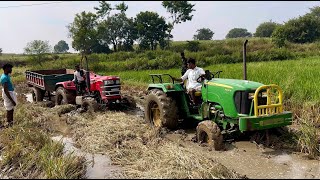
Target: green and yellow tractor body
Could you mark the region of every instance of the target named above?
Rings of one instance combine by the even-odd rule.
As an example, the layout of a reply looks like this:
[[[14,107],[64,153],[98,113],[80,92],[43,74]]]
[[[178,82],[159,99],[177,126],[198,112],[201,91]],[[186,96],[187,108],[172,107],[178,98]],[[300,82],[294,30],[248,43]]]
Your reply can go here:
[[[286,126],[292,124],[292,113],[283,110],[283,94],[282,89],[278,86],[273,84],[269,85],[265,85],[260,83],[246,80],[215,78],[203,81],[201,92],[196,92],[196,96],[202,100],[202,102],[196,109],[190,105],[190,99],[182,83],[175,83],[172,77],[172,82],[162,83],[162,76],[171,76],[167,74],[152,74],[153,83],[149,85],[148,90],[158,89],[173,99],[178,108],[179,119],[192,119],[200,121],[207,120],[214,121],[223,130],[227,132],[230,131],[238,130],[242,132],[247,131],[262,130]],[[158,77],[160,81],[159,83],[154,83],[154,77]]]

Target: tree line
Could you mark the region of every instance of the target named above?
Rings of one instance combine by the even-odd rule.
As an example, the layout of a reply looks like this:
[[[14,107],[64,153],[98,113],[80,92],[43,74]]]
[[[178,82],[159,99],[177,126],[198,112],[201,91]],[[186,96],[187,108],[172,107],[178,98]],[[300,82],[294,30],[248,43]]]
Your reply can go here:
[[[95,12],[88,12],[84,11],[75,15],[73,22],[67,25],[69,33],[68,37],[72,39],[72,47],[81,54],[100,53],[108,53],[120,51],[134,51],[133,45],[136,41],[138,50],[154,50],[159,47],[162,49],[168,49],[173,36],[171,33],[175,25],[181,23],[192,20],[194,8],[195,4],[192,4],[187,1],[162,1],[162,5],[170,15],[170,22],[166,22],[165,18],[155,12],[147,11],[138,13],[135,17],[129,18],[126,13],[128,7],[124,2],[117,4],[113,7],[105,1],[99,1],[99,6],[94,8]],[[270,21],[261,23],[256,29],[255,33],[248,32],[246,28],[233,28],[227,33],[226,38],[253,37],[271,37],[273,42],[280,47],[285,46],[287,42],[298,43],[309,43],[317,41],[320,36],[320,6],[310,8],[310,12],[304,15],[290,20],[282,24]],[[41,54],[50,53],[51,51],[48,41],[35,40],[27,44],[25,51],[26,54]],[[214,33],[210,28],[202,28],[197,30],[193,38],[195,40],[212,40]],[[68,45],[63,39],[54,46],[54,53],[66,53],[69,49]]]

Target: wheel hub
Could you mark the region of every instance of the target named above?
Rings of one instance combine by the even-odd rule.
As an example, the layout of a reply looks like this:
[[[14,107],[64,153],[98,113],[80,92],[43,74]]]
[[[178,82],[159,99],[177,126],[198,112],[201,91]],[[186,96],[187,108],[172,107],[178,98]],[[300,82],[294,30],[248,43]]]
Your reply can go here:
[[[158,127],[162,126],[161,125],[160,110],[158,105],[156,104],[158,103],[153,103],[151,107],[151,117],[153,118],[151,118],[153,122],[154,126]]]

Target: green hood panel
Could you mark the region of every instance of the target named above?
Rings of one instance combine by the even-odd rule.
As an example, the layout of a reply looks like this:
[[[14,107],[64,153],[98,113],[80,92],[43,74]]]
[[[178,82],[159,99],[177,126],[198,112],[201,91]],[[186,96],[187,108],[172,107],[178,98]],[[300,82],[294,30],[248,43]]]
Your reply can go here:
[[[215,78],[207,82],[209,86],[219,86],[231,89],[234,91],[237,90],[249,90],[256,89],[264,84],[252,81],[243,80],[233,79]]]

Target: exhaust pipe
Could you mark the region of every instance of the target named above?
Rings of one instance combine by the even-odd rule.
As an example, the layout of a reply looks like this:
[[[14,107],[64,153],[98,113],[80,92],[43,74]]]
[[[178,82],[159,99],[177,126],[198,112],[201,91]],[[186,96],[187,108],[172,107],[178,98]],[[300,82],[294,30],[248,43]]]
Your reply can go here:
[[[90,74],[88,66],[88,61],[87,56],[85,56],[86,62],[86,82],[88,90],[89,95],[90,93]]]
[[[243,79],[246,80],[247,80],[247,74],[246,59],[246,47],[248,40],[245,40],[244,44],[243,45]]]

